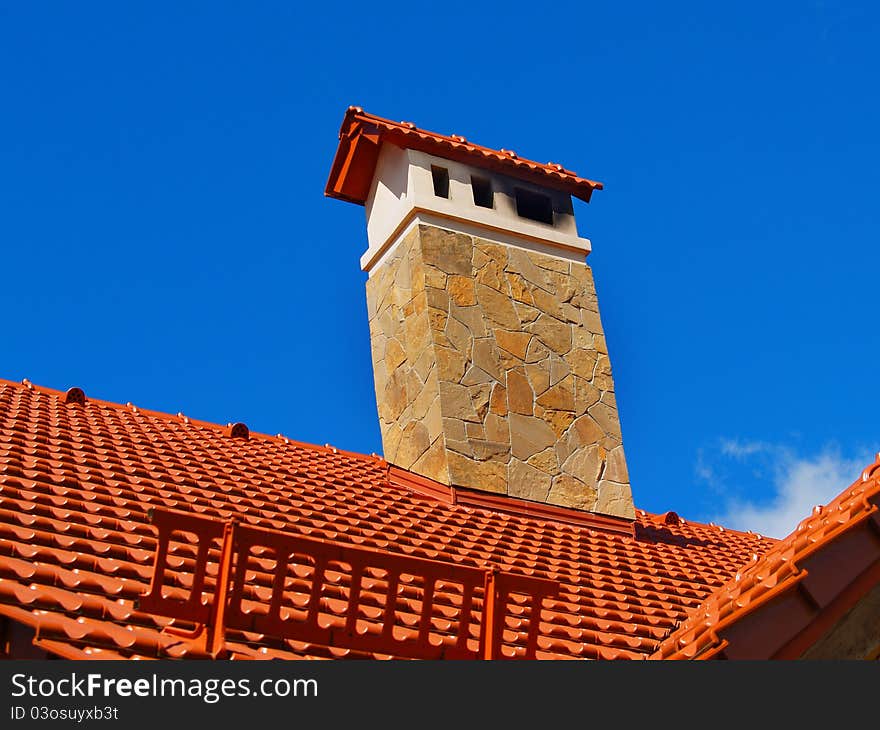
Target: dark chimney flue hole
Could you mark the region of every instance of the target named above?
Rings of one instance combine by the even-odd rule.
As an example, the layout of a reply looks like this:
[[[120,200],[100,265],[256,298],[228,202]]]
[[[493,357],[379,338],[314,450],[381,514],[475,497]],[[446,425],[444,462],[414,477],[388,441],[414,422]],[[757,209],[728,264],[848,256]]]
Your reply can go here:
[[[435,196],[449,199],[449,174],[447,169],[432,165],[431,170],[433,182],[433,187]]]
[[[543,223],[553,224],[553,209],[551,197],[542,194],[518,188],[515,188],[515,195],[516,205],[518,216]]]
[[[476,206],[487,208],[494,208],[494,198],[491,180],[476,176],[471,176],[471,183],[473,199]]]

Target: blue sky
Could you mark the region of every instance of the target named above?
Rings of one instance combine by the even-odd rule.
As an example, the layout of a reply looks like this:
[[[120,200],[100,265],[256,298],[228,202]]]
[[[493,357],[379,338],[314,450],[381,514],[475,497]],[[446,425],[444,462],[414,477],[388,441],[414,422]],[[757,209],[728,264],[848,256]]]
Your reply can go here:
[[[614,374],[636,506],[783,535],[810,509],[847,486],[880,447],[877,411],[880,119],[877,89],[880,12],[873,3],[444,3],[429,10],[412,3],[1,3],[0,8],[0,244],[2,251],[0,377],[64,389],[77,384],[93,397],[220,422],[245,421],[251,429],[368,453],[380,452],[360,257],[366,243],[363,209],[322,196],[343,113],[348,104],[542,160],[556,160],[607,187],[577,209],[580,233],[588,238]]]

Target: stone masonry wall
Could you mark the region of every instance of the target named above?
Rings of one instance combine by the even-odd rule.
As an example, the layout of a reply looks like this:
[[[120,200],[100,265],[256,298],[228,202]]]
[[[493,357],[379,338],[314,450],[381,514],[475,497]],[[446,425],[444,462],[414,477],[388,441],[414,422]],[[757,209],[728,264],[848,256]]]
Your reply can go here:
[[[411,231],[366,282],[375,383],[385,458],[390,462],[446,484],[483,490],[569,507],[632,518],[634,513],[609,362],[591,270],[588,266],[422,224]]]

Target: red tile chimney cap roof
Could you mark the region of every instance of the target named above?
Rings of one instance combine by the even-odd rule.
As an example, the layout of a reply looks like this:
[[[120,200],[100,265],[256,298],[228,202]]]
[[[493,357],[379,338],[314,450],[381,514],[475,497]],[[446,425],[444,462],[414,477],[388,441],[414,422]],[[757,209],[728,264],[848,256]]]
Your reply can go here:
[[[444,158],[491,170],[550,188],[566,192],[588,202],[593,191],[602,188],[602,183],[584,178],[554,162],[540,163],[520,157],[512,150],[496,150],[475,144],[458,135],[444,135],[420,129],[410,122],[396,122],[369,114],[359,107],[352,106],[346,111],[339,134],[340,140],[325,190],[325,195],[361,205],[365,203],[373,178],[381,144],[387,141],[402,148],[418,150]]]

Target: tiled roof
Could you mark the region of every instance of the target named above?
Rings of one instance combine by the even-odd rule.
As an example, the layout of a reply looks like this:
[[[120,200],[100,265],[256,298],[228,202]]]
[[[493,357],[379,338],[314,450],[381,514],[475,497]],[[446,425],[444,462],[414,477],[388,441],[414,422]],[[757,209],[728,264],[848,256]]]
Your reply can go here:
[[[779,659],[798,658],[870,589],[880,581],[880,460],[864,470],[860,478],[826,506],[818,507],[789,535],[737,572],[726,585],[711,595],[660,645],[653,658],[662,659],[720,658]]]
[[[640,658],[650,656],[673,628],[728,580],[752,555],[765,552],[774,542],[763,537],[680,520],[677,516],[639,513],[634,528],[589,521],[580,513],[530,514],[522,501],[452,499],[446,487],[402,479],[381,459],[222,426],[85,398],[79,390],[64,392],[0,380],[0,615],[36,629],[36,644],[51,653],[68,657],[115,658],[198,657],[191,644],[163,630],[171,620],[138,610],[134,603],[149,589],[157,540],[147,512],[158,507],[224,520],[237,516],[241,524],[377,550],[558,581],[558,594],[544,601],[536,654],[541,658]],[[356,657],[352,650],[233,630],[225,641],[233,658]],[[171,552],[169,567],[179,585],[186,586],[193,549],[182,543]],[[272,578],[257,572],[247,578],[252,601],[267,600]],[[504,640],[509,654],[521,653],[517,618],[505,618]],[[455,633],[458,618],[452,606],[446,624],[432,631]],[[360,598],[368,608],[372,595],[366,585]],[[401,600],[409,600],[409,586],[400,586]],[[328,598],[322,609],[332,613],[334,602]],[[409,630],[403,614],[400,631]]]
[[[381,143],[388,142],[403,148],[418,150],[444,158],[493,170],[547,187],[564,191],[588,202],[593,191],[602,188],[602,184],[582,177],[556,163],[542,163],[522,158],[511,150],[496,150],[473,143],[461,136],[440,134],[421,129],[409,122],[397,122],[369,114],[358,107],[349,107],[344,117],[339,134],[340,141],[325,190],[326,195],[362,205],[366,201],[373,178]]]

